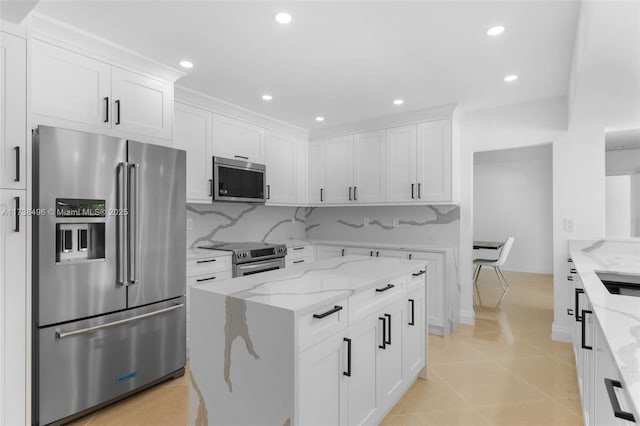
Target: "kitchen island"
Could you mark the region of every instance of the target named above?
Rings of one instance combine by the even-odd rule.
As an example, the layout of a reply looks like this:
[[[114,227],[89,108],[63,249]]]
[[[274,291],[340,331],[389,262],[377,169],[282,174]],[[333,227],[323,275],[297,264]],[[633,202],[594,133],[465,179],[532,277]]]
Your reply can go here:
[[[425,261],[348,256],[224,281],[194,286],[190,293],[191,334],[190,363],[193,387],[190,416],[192,424],[249,425],[323,425],[378,424],[419,375],[424,378],[426,361]]]

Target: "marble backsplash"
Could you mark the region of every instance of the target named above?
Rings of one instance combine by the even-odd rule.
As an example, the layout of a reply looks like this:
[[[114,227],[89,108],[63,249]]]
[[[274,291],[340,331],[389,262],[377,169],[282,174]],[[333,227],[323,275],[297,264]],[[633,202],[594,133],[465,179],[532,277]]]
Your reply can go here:
[[[216,203],[211,205],[201,204],[187,204],[187,220],[191,219],[193,227],[187,230],[187,247],[190,248],[218,241],[253,241],[280,240],[294,238],[300,239],[305,237],[305,207],[267,207],[263,205],[239,203]]]
[[[306,215],[306,239],[368,242],[418,244],[439,247],[457,247],[459,243],[460,210],[458,206],[452,205],[414,206],[335,207],[307,208]],[[364,226],[365,218],[369,218],[369,226]],[[398,226],[393,226],[395,220]]]

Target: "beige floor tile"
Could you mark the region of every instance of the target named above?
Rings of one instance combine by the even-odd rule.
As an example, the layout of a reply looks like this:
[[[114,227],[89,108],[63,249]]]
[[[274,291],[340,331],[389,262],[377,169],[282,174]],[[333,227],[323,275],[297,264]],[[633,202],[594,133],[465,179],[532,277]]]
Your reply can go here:
[[[447,386],[436,374],[432,374],[428,380],[417,380],[394,407],[389,414],[404,414],[421,412],[434,410],[455,409],[464,406],[465,402],[453,389]]]
[[[435,365],[452,363],[469,362],[475,361],[481,359],[486,359],[486,356],[476,349],[475,349],[466,342],[461,339],[454,339],[431,335],[429,336],[428,357],[428,364]]]
[[[479,407],[478,410],[483,416],[489,420],[490,424],[497,426],[582,426],[582,419],[571,411],[549,399],[542,401],[527,402],[512,404],[504,404],[493,406]]]
[[[476,410],[464,408],[449,410],[437,410],[418,413],[391,415],[387,416],[380,425],[383,426],[492,426],[491,421],[486,418]]]

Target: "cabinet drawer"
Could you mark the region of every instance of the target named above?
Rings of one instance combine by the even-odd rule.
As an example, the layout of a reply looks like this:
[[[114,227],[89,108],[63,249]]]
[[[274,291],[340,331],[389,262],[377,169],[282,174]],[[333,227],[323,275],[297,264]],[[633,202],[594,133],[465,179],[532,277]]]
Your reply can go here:
[[[320,307],[309,313],[303,314],[299,317],[298,336],[298,350],[303,351],[318,342],[348,327],[348,299],[344,298],[335,302]]]
[[[407,282],[406,289],[408,293],[425,283],[425,279],[427,272],[427,266],[425,266],[418,268],[410,273],[407,277]]]
[[[303,265],[311,263],[311,257],[296,258],[292,259],[291,259],[287,256],[286,260],[285,261],[285,267],[290,267]]]
[[[403,287],[407,277],[398,277],[398,278],[361,291],[349,297],[350,323],[354,323],[368,315],[374,313],[380,309],[386,304],[390,303],[394,300],[402,295],[404,291]]]
[[[222,271],[229,271],[231,274],[232,266],[231,256],[223,256],[219,257],[204,258],[200,259],[187,261],[187,277],[191,277],[209,274]]]
[[[312,256],[313,248],[310,244],[306,246],[295,246],[287,248],[287,255],[286,260],[293,259],[308,257],[310,258]]]

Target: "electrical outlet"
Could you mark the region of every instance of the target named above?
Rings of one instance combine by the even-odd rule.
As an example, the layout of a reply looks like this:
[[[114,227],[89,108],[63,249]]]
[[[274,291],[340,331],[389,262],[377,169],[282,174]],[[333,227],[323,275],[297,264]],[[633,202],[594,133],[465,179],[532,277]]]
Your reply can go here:
[[[187,230],[193,230],[193,219],[189,218],[188,217],[186,224]]]
[[[564,230],[567,232],[573,232],[574,230],[574,220],[570,218],[565,218],[564,221]]]
[[[363,221],[363,225],[364,227],[368,227],[370,224],[370,218],[366,217],[365,217]]]
[[[392,224],[393,227],[399,227],[399,225],[400,219],[398,218],[394,218]]]

